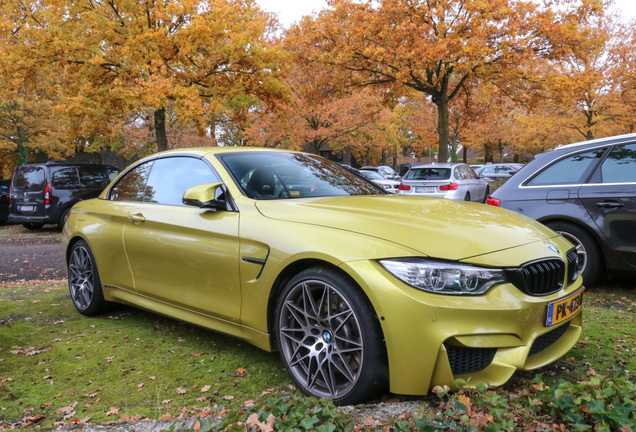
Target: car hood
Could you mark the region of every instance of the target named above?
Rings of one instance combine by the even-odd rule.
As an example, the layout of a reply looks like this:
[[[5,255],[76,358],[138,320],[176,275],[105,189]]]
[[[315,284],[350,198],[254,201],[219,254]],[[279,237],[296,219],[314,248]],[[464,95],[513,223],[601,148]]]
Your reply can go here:
[[[278,220],[321,226],[358,233],[386,240],[414,250],[423,255],[452,260],[462,260],[512,248],[551,238],[556,235],[540,224],[524,216],[502,209],[481,204],[460,202],[446,199],[400,196],[348,196],[305,199],[273,200],[256,201],[256,208],[266,217]]]

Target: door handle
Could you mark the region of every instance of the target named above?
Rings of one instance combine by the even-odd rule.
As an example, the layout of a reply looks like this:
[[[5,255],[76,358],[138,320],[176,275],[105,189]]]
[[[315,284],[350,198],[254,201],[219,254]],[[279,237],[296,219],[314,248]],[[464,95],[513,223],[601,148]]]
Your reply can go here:
[[[146,218],[140,213],[136,213],[134,214],[130,214],[128,215],[128,219],[132,222],[136,224],[138,224],[142,223],[146,221]]]
[[[604,202],[596,203],[596,206],[601,208],[608,209],[613,209],[621,207],[625,206],[623,205],[625,204],[614,201],[606,201]]]

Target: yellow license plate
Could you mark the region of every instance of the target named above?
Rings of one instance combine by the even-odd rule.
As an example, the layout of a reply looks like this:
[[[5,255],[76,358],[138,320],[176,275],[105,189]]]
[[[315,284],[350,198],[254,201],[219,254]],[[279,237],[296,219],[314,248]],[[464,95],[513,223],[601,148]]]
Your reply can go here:
[[[582,288],[571,296],[548,304],[546,316],[546,328],[557,324],[571,317],[581,310],[582,306],[582,300],[584,288]]]

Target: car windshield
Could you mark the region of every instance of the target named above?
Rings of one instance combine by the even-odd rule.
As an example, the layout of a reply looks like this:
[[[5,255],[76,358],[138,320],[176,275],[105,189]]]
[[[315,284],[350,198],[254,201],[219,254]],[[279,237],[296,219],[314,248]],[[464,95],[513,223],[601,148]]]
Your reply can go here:
[[[451,169],[447,168],[428,167],[426,168],[413,168],[405,175],[404,180],[446,180],[450,179]]]
[[[302,153],[239,152],[223,154],[218,156],[247,197],[259,199],[283,199],[325,196],[367,195],[386,194],[383,190],[340,166],[321,157]]]
[[[371,180],[384,180],[384,177],[383,177],[379,174],[377,172],[371,171],[360,171],[365,177]]]

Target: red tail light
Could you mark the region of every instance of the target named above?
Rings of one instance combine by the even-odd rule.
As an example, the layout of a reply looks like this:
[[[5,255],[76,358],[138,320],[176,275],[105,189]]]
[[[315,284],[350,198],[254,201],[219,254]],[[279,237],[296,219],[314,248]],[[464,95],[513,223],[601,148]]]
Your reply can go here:
[[[51,185],[49,184],[47,184],[45,189],[44,196],[45,201],[45,205],[50,205],[50,191]]]
[[[10,185],[9,190],[9,205],[12,205],[13,198],[12,191],[12,185]]]
[[[407,191],[411,189],[411,187],[407,185],[400,183],[398,189],[401,191]]]
[[[493,206],[500,207],[501,203],[501,200],[489,197],[488,196],[486,203]]]
[[[442,186],[439,187],[439,189],[443,191],[452,190],[457,190],[458,188],[458,184],[456,183],[450,183],[450,184]]]

